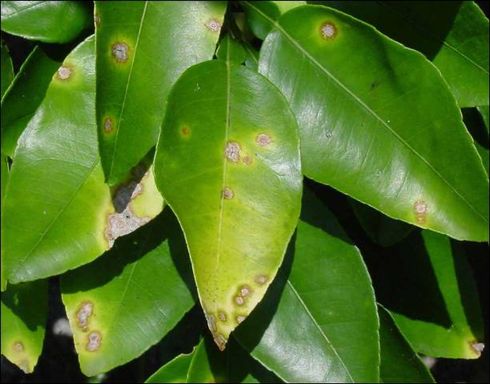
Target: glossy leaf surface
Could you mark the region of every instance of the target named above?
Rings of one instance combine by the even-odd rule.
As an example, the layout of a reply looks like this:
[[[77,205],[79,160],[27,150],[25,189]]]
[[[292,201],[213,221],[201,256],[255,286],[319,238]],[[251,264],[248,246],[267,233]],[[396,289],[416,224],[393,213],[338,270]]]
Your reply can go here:
[[[179,225],[168,210],[153,222],[117,242],[109,252],[93,263],[64,275],[62,279],[62,296],[73,333],[82,372],[89,377],[107,371],[137,357],[167,334],[194,304],[192,296],[181,276],[179,271],[186,268],[183,264],[185,247],[171,256],[170,249],[173,241],[177,241],[175,231]]]
[[[78,36],[83,29],[91,25],[91,16],[87,7],[82,2],[76,1],[2,1],[1,14],[1,29],[5,32],[28,39],[37,40],[48,43],[66,43],[71,41]]]
[[[472,359],[479,357],[483,335],[481,313],[478,300],[478,296],[472,274],[466,260],[467,256],[460,249],[461,245],[456,242],[451,242],[447,237],[428,231],[422,231],[422,234],[415,232],[394,248],[392,254],[382,260],[373,271],[378,301],[390,311],[397,325],[416,352],[435,357]]]
[[[43,101],[19,140],[4,197],[2,213],[2,255],[6,278],[13,283],[37,279],[57,274],[91,261],[102,254],[109,246],[104,234],[107,216],[113,209],[108,188],[104,183],[97,151],[97,140],[95,122],[95,71],[93,38],[89,38],[75,49],[66,59],[54,76]]]
[[[155,174],[157,187],[178,218],[186,237],[201,303],[207,317],[209,326],[220,348],[224,348],[229,335],[238,324],[237,320],[246,317],[261,299],[276,274],[299,215],[302,181],[298,140],[295,121],[284,98],[265,78],[243,67],[216,60],[194,66],[184,73],[175,85],[169,98],[168,111],[163,125],[155,159]]]
[[[2,40],[1,45],[1,54],[0,58],[1,62],[1,98],[3,99],[4,94],[7,89],[12,81],[14,77],[14,73],[12,61],[7,47]]]
[[[311,193],[305,190],[301,219],[298,225],[294,246],[287,255],[278,277],[263,302],[237,331],[237,338],[261,363],[287,382],[377,382],[379,377],[378,321],[373,291],[368,273],[357,248],[352,246],[333,216]]]
[[[35,47],[21,67],[11,87],[2,101],[1,126],[2,151],[7,155],[13,157],[18,139],[32,117],[44,97],[53,75],[60,65],[60,63],[48,57],[39,47]]]
[[[46,280],[39,281],[10,286],[6,292],[2,292],[1,301],[1,353],[10,361],[16,365],[26,373],[31,373],[36,365],[42,350],[45,332],[45,325],[47,320],[48,304],[48,285]]]
[[[259,71],[271,80],[288,99],[299,124],[301,140],[303,170],[306,176],[335,188],[391,217],[461,239],[477,241],[488,241],[488,180],[471,138],[463,125],[460,112],[439,71],[422,55],[387,38],[371,27],[349,16],[325,7],[309,5],[296,8],[283,15],[276,24],[275,30],[269,34],[261,49]]]
[[[381,355],[380,376],[382,382],[391,383],[432,383],[435,381],[426,367],[420,359],[415,353],[394,322],[388,311],[382,307],[378,305],[378,312],[380,320],[380,337]]]
[[[212,58],[216,47],[226,7],[225,2],[160,2],[102,1],[96,3],[97,86],[97,116],[101,156],[102,163],[107,182],[111,185],[119,184],[156,143],[165,110],[166,99],[171,87],[184,70],[195,64]]]
[[[231,62],[237,64],[242,64],[247,58],[248,54],[241,42],[233,38],[229,35],[226,35],[221,41],[217,50],[216,55],[218,59]]]
[[[235,342],[231,341],[226,351],[222,353],[217,350],[216,346],[212,345],[208,339],[202,339],[190,354],[184,354],[177,357],[162,367],[145,382],[150,383],[212,383],[248,383],[281,382],[278,378],[254,360]]]
[[[254,1],[254,7],[248,7],[246,1],[244,4],[245,11],[247,16],[247,21],[252,31],[259,39],[263,40],[274,26],[269,19],[276,20],[284,13],[293,8],[306,4],[306,1]],[[268,17],[264,17],[261,13],[265,13]],[[260,9],[261,12],[257,12],[256,8]]]
[[[363,20],[371,24],[384,33],[405,45],[421,52],[438,67],[456,98],[460,107],[468,107],[488,104],[489,94],[489,24],[488,19],[474,1],[409,1],[335,1],[325,3]]]

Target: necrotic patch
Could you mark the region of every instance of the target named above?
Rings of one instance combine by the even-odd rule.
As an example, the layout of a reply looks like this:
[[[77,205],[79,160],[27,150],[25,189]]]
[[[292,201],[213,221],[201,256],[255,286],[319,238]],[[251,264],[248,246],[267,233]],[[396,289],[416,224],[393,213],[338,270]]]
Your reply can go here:
[[[110,117],[106,117],[104,120],[103,126],[105,134],[106,133],[111,133],[113,130],[113,122],[111,118]]]
[[[58,69],[57,74],[57,78],[61,80],[65,80],[69,79],[72,73],[72,71],[69,67],[65,66],[62,66]]]
[[[24,346],[22,342],[18,341],[13,343],[13,348],[14,352],[19,353],[24,351]]]
[[[93,331],[88,334],[87,339],[86,350],[90,352],[96,351],[100,346],[102,337],[99,331]]]
[[[246,317],[242,315],[237,315],[236,318],[236,322],[239,324],[244,321]]]
[[[416,201],[413,208],[414,210],[415,217],[417,222],[421,224],[425,223],[428,210],[428,206],[426,202],[422,200],[417,200],[419,201]]]
[[[269,135],[265,134],[258,134],[256,138],[256,143],[259,145],[264,147],[265,146],[269,145],[272,141]]]
[[[225,157],[229,160],[236,163],[240,160],[240,146],[237,142],[231,141],[230,141],[226,144],[225,151]]]
[[[87,301],[81,304],[76,314],[78,326],[83,330],[81,331],[87,331],[88,327],[89,320],[92,315],[93,311],[93,305],[91,302]]]
[[[322,38],[327,40],[334,39],[337,33],[337,30],[335,25],[331,22],[324,22],[320,28],[320,30]]]
[[[215,19],[211,19],[205,24],[208,29],[214,32],[218,32],[221,28],[221,23]]]
[[[113,58],[119,63],[123,63],[127,62],[129,54],[129,48],[127,44],[123,42],[117,42],[112,45],[112,50],[111,48]]]
[[[268,279],[267,280],[267,276],[260,274],[255,277],[255,282],[260,285],[262,285],[266,283]]]
[[[223,198],[227,200],[229,200],[233,198],[234,197],[234,193],[232,189],[228,187],[225,187],[222,192]]]

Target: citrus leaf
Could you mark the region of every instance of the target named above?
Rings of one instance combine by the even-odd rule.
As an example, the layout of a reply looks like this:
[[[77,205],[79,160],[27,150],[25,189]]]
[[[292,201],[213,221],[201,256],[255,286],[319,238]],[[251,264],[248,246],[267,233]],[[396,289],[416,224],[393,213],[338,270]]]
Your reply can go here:
[[[459,239],[478,241],[488,241],[488,180],[471,138],[463,125],[460,112],[440,73],[422,54],[406,48],[381,34],[372,27],[338,11],[321,6],[307,5],[290,10],[281,17],[262,45],[258,71],[271,80],[286,96],[297,119],[300,130],[303,170],[306,176],[335,188],[391,217]]]
[[[241,42],[236,40],[227,34],[221,41],[218,47],[216,54],[217,58],[224,61],[228,61],[237,64],[242,64],[247,58],[247,52]]]
[[[384,257],[382,263],[377,262],[373,273],[378,301],[390,311],[398,327],[416,352],[435,357],[474,359],[480,356],[482,346],[483,334],[481,312],[474,280],[465,255],[460,248],[460,243],[452,242],[445,236],[428,231],[414,232],[390,251],[389,257]]]
[[[488,104],[489,92],[489,24],[488,19],[474,1],[444,1],[432,2],[414,1],[410,2],[402,1],[338,1],[326,3],[351,15],[359,18],[373,25],[382,32],[407,46],[420,51],[438,67],[456,98],[460,107],[469,107]]]
[[[262,1],[254,3],[254,7],[248,7],[246,2],[244,6],[247,21],[252,31],[259,39],[263,40],[274,26],[269,19],[276,20],[284,13],[293,8],[306,4],[306,1]],[[261,13],[265,13],[268,17],[264,17]],[[261,12],[257,12],[256,8],[260,9]]]
[[[181,276],[179,271],[186,267],[182,263],[182,254],[170,255],[170,239],[174,239],[178,224],[168,210],[146,226],[118,241],[112,249],[96,261],[79,269],[64,274],[62,278],[62,297],[73,334],[82,372],[89,377],[109,370],[136,358],[168,333],[194,304],[192,296]]]
[[[286,382],[377,382],[379,378],[379,359],[378,322],[374,296],[369,276],[358,249],[351,244],[330,212],[306,189],[303,198],[301,218],[297,228],[294,250],[290,248],[280,272],[263,301],[237,331],[236,338],[258,360]]]
[[[380,335],[381,357],[380,374],[382,382],[393,383],[433,383],[434,381],[429,371],[420,359],[415,353],[410,345],[400,332],[389,312],[381,306],[378,306],[378,312],[380,320]]]
[[[90,26],[91,20],[91,16],[88,8],[82,2],[74,1],[2,1],[1,14],[1,29],[5,32],[28,39],[37,40],[48,43],[63,43],[70,42],[79,35],[82,30]]]
[[[10,288],[1,294],[1,353],[9,360],[16,365],[26,373],[31,373],[36,365],[42,350],[45,332],[45,325],[47,320],[48,304],[48,287],[46,279],[34,282],[31,282],[8,287]]]
[[[4,197],[2,213],[2,258],[6,278],[13,283],[37,279],[57,274],[89,262],[102,254],[110,246],[104,235],[107,217],[113,210],[108,187],[104,183],[97,151],[97,140],[95,122],[95,80],[94,39],[90,38],[81,44],[68,56],[55,74],[44,99],[19,140]]]
[[[96,3],[97,89],[97,117],[102,165],[107,181],[111,186],[119,184],[156,143],[165,110],[166,99],[171,87],[184,70],[192,65],[212,58],[215,50],[224,16],[226,2],[163,2],[101,1]]]
[[[372,241],[382,246],[387,247],[397,243],[410,234],[415,228],[403,222],[396,220],[394,220],[384,215],[368,206],[352,199],[348,200],[353,209],[354,213],[361,225]]]
[[[302,181],[296,123],[284,98],[266,79],[243,66],[234,66],[218,60],[195,65],[184,73],[173,88],[155,157],[155,174],[157,187],[178,218],[186,237],[200,300],[216,342],[223,350],[230,333],[238,324],[237,320],[247,316],[261,299],[277,271],[299,215]]]
[[[3,102],[3,97],[6,91],[13,80],[14,76],[13,64],[7,46],[1,40],[1,57],[0,55],[1,61],[1,97]]]
[[[29,55],[22,65],[11,86],[2,101],[1,126],[2,151],[12,158],[16,147],[18,139],[37,109],[45,95],[47,89],[55,72],[59,68],[60,63],[49,58],[37,45]]]
[[[182,354],[163,366],[145,382],[150,383],[176,382],[183,383],[249,383],[272,382],[281,382],[277,377],[261,366],[244,351],[237,343],[232,340],[225,353],[220,353],[214,345],[212,345],[207,338],[201,340],[190,354]]]

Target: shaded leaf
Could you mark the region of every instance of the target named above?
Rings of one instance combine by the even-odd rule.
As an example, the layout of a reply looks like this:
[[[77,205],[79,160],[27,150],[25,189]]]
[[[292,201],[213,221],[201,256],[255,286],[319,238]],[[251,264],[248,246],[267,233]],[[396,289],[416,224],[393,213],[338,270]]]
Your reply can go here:
[[[1,57],[0,55],[1,61],[1,97],[3,102],[3,97],[7,89],[12,81],[14,77],[13,65],[7,46],[1,40]]]
[[[439,68],[461,108],[487,104],[489,96],[489,22],[479,7],[472,1],[439,1],[435,2],[423,1],[335,1],[325,3],[361,19],[373,25],[382,32],[407,46],[420,51]]]
[[[97,117],[102,165],[108,182],[111,186],[119,184],[156,143],[165,110],[167,95],[172,85],[185,70],[192,65],[213,58],[223,19],[226,6],[226,2],[161,2],[101,1],[96,3],[97,87]]]
[[[217,58],[224,61],[228,61],[237,64],[243,64],[247,57],[247,52],[240,41],[238,41],[227,34],[221,41],[217,50],[216,54]]]
[[[284,98],[266,79],[242,66],[233,66],[218,59],[194,66],[184,73],[173,88],[155,159],[156,183],[164,198],[178,217],[186,237],[201,303],[208,320],[208,324],[220,348],[224,348],[230,332],[238,325],[236,318],[248,315],[262,298],[268,286],[276,274],[299,215],[302,181],[296,123]]]
[[[387,247],[395,244],[410,234],[414,227],[400,221],[392,219],[375,210],[370,207],[350,198],[349,203],[351,204],[354,213],[361,225],[372,241],[382,246]]]
[[[478,106],[477,108],[481,115],[488,134],[489,130],[489,106]]]
[[[110,246],[104,235],[107,216],[113,209],[108,188],[104,183],[97,151],[97,140],[95,124],[95,86],[94,39],[89,38],[75,49],[65,60],[54,76],[44,99],[19,140],[4,197],[2,213],[2,255],[6,278],[13,283],[37,279],[57,274],[91,261],[103,253]]]
[[[226,352],[222,353],[206,339],[201,340],[191,353],[181,355],[163,366],[145,382],[150,383],[174,382],[187,383],[234,383],[243,382],[248,383],[271,382],[281,382],[278,378],[255,361],[235,342],[231,340]]]
[[[254,7],[249,7],[245,1],[244,6],[247,21],[252,31],[259,39],[263,40],[272,29],[273,25],[269,19],[276,20],[284,13],[293,8],[306,4],[306,1],[254,1]],[[269,17],[264,17],[262,13],[266,14]],[[262,12],[257,12],[256,9],[258,9]]]
[[[135,358],[162,339],[192,307],[194,303],[191,293],[182,279],[180,271],[186,268],[183,264],[185,248],[171,256],[168,239],[176,236],[177,223],[168,210],[151,223],[117,242],[112,250],[93,263],[62,276],[62,297],[73,333],[82,372],[89,377],[109,370]]]
[[[16,147],[18,139],[37,109],[45,95],[47,89],[55,72],[59,68],[60,63],[51,59],[37,46],[36,46],[22,65],[11,87],[2,102],[1,124],[2,140],[2,151],[7,155],[12,157]]]
[[[48,287],[46,279],[39,281],[10,286],[8,290],[1,295],[1,353],[9,360],[16,365],[26,373],[31,373],[36,365],[42,350],[45,332],[45,325],[47,320],[48,302]]]
[[[479,358],[483,335],[481,315],[475,283],[460,244],[451,241],[445,236],[428,231],[422,231],[422,234],[415,232],[394,248],[389,256],[377,261],[372,274],[375,278],[375,287],[378,300],[390,311],[397,325],[416,352],[435,357],[456,358]]]
[[[91,20],[91,16],[88,8],[82,2],[74,1],[2,1],[1,14],[1,29],[5,32],[28,39],[37,40],[48,43],[66,43],[71,41],[79,35],[82,30],[90,26]]]
[[[419,53],[406,48],[382,35],[373,28],[349,16],[325,7],[309,5],[296,8],[283,15],[262,45],[259,66],[259,71],[271,80],[286,96],[297,118],[300,130],[303,169],[306,176],[335,188],[393,218],[450,235],[455,238],[477,241],[488,241],[488,180],[470,136],[462,123],[460,112],[439,71]]]
[[[410,345],[400,332],[388,311],[381,306],[378,306],[378,312],[380,320],[380,335],[381,357],[380,374],[382,382],[393,383],[433,383],[434,379],[427,368],[415,353]]]
[[[305,190],[302,215],[297,229],[294,249],[290,248],[280,272],[263,301],[237,331],[236,338],[258,360],[286,382],[377,382],[379,378],[379,359],[378,322],[373,291],[368,274],[358,249],[352,246],[333,216],[309,191]]]

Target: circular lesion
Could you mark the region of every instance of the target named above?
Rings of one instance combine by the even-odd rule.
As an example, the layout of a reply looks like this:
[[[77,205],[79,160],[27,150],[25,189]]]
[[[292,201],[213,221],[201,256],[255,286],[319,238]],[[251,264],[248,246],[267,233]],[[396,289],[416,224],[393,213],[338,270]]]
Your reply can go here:
[[[321,24],[319,31],[320,29],[320,34],[323,39],[328,40],[334,40],[338,33],[338,30],[336,24],[331,21],[326,21]]]
[[[128,61],[129,55],[129,47],[127,43],[123,42],[114,42],[116,43],[112,44],[111,49],[112,56],[116,62],[121,63],[125,63]]]

